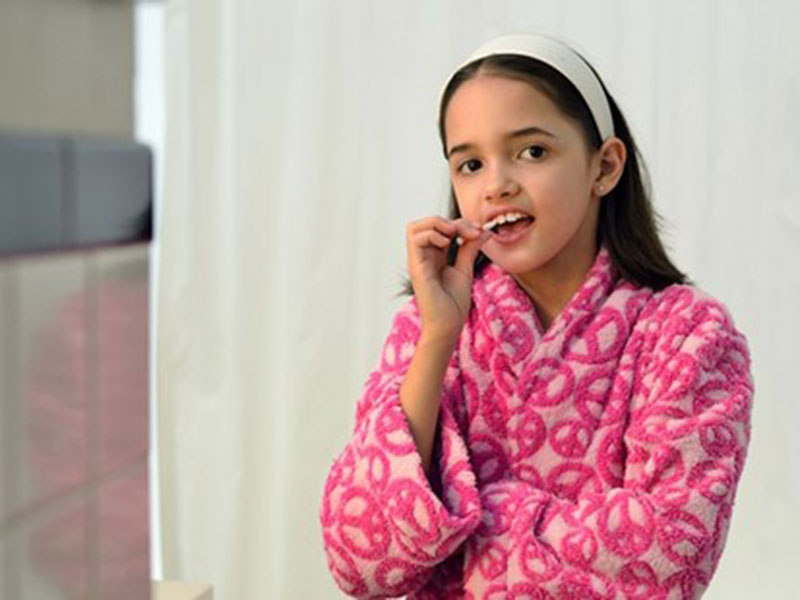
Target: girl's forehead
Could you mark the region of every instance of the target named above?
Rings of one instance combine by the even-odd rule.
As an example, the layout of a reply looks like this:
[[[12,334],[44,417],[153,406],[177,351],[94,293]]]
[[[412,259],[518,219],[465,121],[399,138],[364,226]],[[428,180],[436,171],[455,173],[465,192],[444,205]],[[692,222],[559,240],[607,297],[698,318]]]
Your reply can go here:
[[[516,127],[535,125],[551,131],[557,135],[569,126],[569,122],[549,97],[528,82],[496,75],[479,75],[466,81],[459,86],[451,98],[445,114],[445,127],[447,131],[453,133],[460,131],[466,132],[497,128],[503,130]]]

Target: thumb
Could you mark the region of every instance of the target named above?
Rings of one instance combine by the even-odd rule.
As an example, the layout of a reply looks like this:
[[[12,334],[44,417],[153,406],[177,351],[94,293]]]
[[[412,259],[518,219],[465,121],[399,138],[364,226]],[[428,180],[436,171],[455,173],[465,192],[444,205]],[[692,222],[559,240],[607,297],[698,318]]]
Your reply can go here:
[[[474,263],[479,252],[485,241],[491,237],[491,232],[485,229],[478,237],[471,240],[464,240],[458,251],[454,265],[455,268],[465,273],[470,277],[474,277]]]

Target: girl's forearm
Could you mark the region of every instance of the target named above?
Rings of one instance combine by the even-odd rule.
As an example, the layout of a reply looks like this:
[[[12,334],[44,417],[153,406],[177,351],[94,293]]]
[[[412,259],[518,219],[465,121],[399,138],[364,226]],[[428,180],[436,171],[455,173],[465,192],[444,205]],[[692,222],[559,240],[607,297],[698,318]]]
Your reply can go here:
[[[456,345],[457,337],[450,335],[427,335],[424,331],[420,338],[400,390],[400,402],[404,411],[426,475],[430,476],[432,454],[441,398],[443,383],[448,364]]]

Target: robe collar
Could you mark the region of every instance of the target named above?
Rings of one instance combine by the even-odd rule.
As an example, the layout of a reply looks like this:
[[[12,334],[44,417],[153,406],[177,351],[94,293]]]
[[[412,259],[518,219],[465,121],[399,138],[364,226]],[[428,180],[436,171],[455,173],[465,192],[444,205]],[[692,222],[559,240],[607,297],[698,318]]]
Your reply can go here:
[[[473,301],[476,309],[471,324],[474,338],[490,337],[501,351],[514,374],[519,376],[524,364],[544,356],[561,357],[567,341],[583,329],[610,299],[614,305],[624,301],[636,288],[620,277],[611,259],[605,243],[600,245],[594,261],[577,290],[558,314],[554,317],[546,331],[528,294],[507,271],[494,263],[487,264],[473,283]],[[611,300],[612,293],[619,287],[623,287],[628,291]],[[598,348],[586,347],[586,355],[597,356]]]

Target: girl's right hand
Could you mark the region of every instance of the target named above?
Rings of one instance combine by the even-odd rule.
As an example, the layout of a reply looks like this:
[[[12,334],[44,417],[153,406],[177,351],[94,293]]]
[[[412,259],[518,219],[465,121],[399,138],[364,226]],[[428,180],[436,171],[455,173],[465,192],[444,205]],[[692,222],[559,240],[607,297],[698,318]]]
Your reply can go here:
[[[463,217],[452,221],[438,215],[407,223],[408,270],[421,316],[423,333],[435,336],[458,336],[466,320],[471,304],[471,290],[475,260],[480,249],[491,234],[490,230],[482,231]],[[454,265],[447,265],[447,255],[451,240],[456,236],[460,236],[463,242],[459,248]]]

